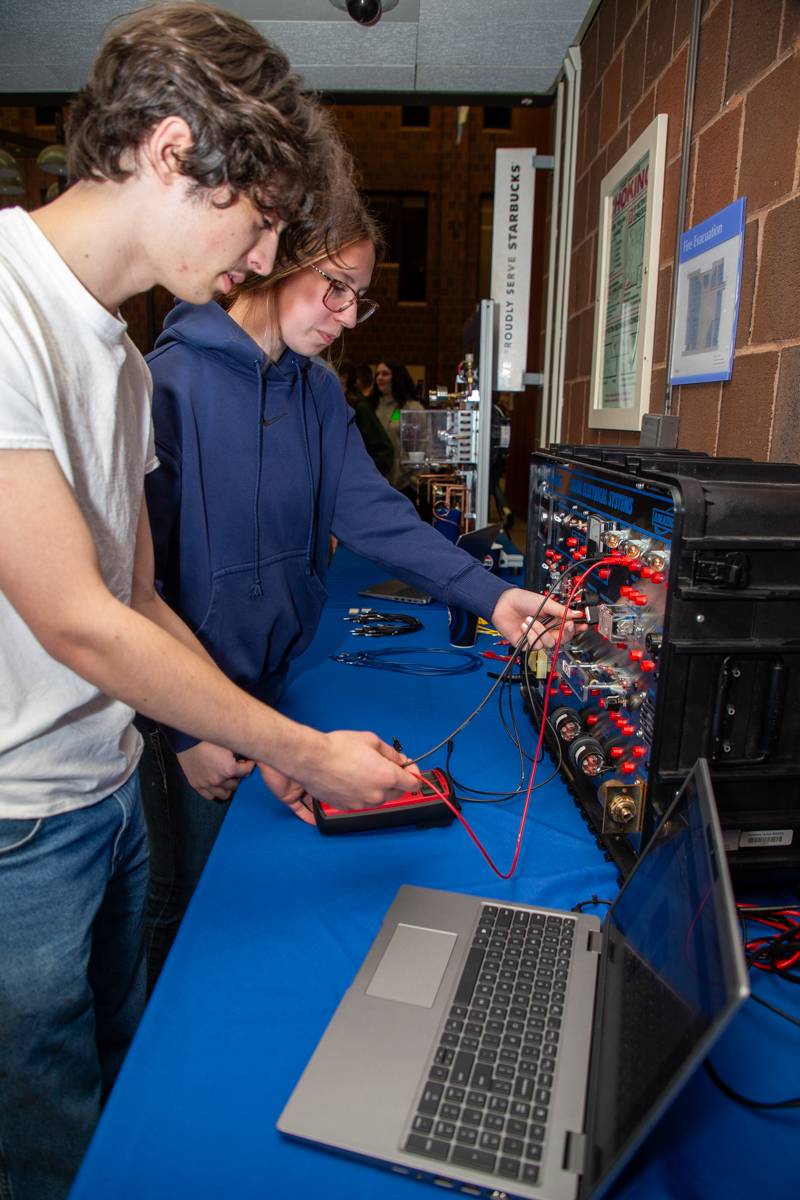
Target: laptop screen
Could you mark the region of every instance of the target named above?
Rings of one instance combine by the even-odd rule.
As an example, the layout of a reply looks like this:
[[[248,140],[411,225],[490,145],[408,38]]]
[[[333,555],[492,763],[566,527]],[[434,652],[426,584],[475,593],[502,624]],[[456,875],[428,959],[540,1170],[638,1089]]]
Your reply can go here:
[[[490,552],[493,545],[501,531],[502,523],[494,523],[460,535],[457,541],[457,545],[478,559],[483,560]]]
[[[748,994],[747,972],[741,947],[727,867],[706,764],[698,762],[606,917],[590,1075],[586,1165],[581,1191],[588,1194],[629,1155],[703,1055],[717,1027]]]

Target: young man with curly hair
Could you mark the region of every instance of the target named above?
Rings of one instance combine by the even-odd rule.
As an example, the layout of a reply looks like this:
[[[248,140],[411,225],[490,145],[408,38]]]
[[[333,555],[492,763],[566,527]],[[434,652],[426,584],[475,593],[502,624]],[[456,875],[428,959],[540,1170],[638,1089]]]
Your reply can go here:
[[[15,208],[0,214],[0,985],[0,1195],[20,1200],[55,1200],[65,1195],[136,1026],[144,1001],[143,918],[148,856],[137,781],[140,739],[130,720],[135,710],[223,748],[222,779],[268,764],[277,795],[299,785],[335,804],[373,805],[417,784],[398,754],[370,733],[320,733],[290,721],[240,691],[219,672],[188,628],[161,600],[153,587],[153,551],[143,492],[144,474],[155,467],[148,373],[118,314],[122,301],[159,283],[186,301],[201,303],[272,267],[280,230],[326,222],[326,192],[349,184],[348,162],[318,105],[304,97],[285,57],[242,19],[197,3],[170,3],[137,12],[113,26],[69,117],[71,187],[51,204],[31,214]]]

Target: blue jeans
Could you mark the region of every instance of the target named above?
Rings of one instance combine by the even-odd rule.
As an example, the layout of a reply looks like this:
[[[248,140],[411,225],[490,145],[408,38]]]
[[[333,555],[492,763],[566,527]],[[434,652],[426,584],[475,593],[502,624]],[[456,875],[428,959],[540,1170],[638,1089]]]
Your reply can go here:
[[[231,803],[206,800],[191,787],[182,771],[175,753],[158,727],[146,718],[137,716],[136,724],[143,736],[144,748],[139,768],[142,797],[150,846],[150,880],[147,904],[147,927],[146,931],[148,994],[155,984]]]
[[[147,882],[147,845],[136,773],[112,795],[88,807],[47,818],[0,821],[0,1200],[60,1200],[66,1195],[143,1011],[145,994],[143,914]]]

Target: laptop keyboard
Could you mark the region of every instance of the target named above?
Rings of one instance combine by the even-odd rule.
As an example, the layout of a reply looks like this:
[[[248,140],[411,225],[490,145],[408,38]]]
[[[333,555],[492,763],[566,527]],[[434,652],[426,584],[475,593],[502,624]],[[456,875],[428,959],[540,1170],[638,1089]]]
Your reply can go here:
[[[407,1152],[532,1185],[538,1183],[545,1142],[574,934],[574,920],[551,915],[484,904],[462,975],[424,1082],[405,1144]]]

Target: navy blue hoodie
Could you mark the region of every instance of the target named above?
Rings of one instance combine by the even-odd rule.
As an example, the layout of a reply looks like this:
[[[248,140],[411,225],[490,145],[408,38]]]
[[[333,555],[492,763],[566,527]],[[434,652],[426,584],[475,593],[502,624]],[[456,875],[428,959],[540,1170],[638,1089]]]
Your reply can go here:
[[[153,413],[159,468],[146,476],[146,494],[154,541],[157,582],[163,597],[184,619],[226,675],[256,698],[273,702],[290,661],[302,653],[315,634],[324,602],[329,539],[331,532],[348,548],[446,602],[489,617],[506,585],[418,518],[413,506],[380,475],[368,454],[336,377],[324,367],[288,349],[273,363],[226,312],[214,302],[200,307],[181,302],[171,311],[148,362],[154,379]],[[168,730],[178,752],[197,740]]]

